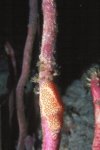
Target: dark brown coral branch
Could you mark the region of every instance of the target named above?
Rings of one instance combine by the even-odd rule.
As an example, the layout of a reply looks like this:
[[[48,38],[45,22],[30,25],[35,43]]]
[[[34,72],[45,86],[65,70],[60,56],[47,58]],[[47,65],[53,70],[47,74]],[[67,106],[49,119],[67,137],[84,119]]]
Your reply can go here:
[[[8,56],[8,62],[9,70],[8,85],[7,84],[9,91],[9,120],[10,126],[12,122],[12,118],[14,110],[15,95],[16,82],[17,80],[17,73],[16,60],[14,50],[10,43],[7,41],[5,44],[5,50]]]
[[[11,61],[14,73],[15,79],[17,75],[17,73],[16,60],[14,50],[10,43],[7,41],[5,44],[5,50]]]
[[[16,97],[17,109],[17,113],[19,128],[19,134],[18,145],[17,150],[24,150],[24,141],[27,134],[27,124],[25,116],[24,107],[24,97],[23,99],[24,93],[24,88],[28,79],[30,70],[30,66],[32,53],[33,44],[35,37],[36,30],[37,26],[37,0],[29,0],[30,13],[29,14],[29,21],[27,37],[24,50],[23,62],[22,66],[22,70],[20,78],[18,82],[18,84],[16,90]]]

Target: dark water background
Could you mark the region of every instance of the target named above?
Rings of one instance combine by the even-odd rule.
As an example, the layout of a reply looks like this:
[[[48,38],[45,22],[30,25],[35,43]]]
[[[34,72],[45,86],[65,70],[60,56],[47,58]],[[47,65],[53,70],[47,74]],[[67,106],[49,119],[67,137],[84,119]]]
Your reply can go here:
[[[78,82],[74,83],[72,91],[75,91],[76,87],[78,89],[82,88],[79,80],[86,68],[88,68],[91,64],[96,63],[100,63],[100,6],[100,2],[95,1],[91,0],[56,0],[57,4],[57,8],[58,14],[57,16],[58,32],[56,47],[56,60],[58,65],[58,69],[60,74],[57,80],[60,89],[63,96],[65,95],[64,101],[66,104],[66,88],[68,88],[70,84],[78,78]],[[28,16],[29,7],[28,6],[28,0],[1,0],[0,3],[0,75],[1,73],[0,80],[6,84],[5,78],[5,74],[7,74],[7,64],[3,60],[5,59],[4,46],[4,42],[8,40],[14,48],[19,72],[20,73],[21,66],[22,62],[23,50],[27,32]],[[82,121],[79,117],[83,115],[83,120],[81,128],[79,126],[79,132],[83,128],[88,127],[84,129],[85,133],[82,133],[84,138],[81,139],[79,145],[84,145],[87,138],[87,146],[84,150],[89,150],[91,146],[91,140],[93,129],[93,123],[94,122],[90,123],[93,116],[92,114],[92,104],[86,105],[88,101],[85,94],[82,93],[85,90],[76,92],[76,95],[82,92],[81,96],[77,97],[77,102],[74,100],[75,96],[74,94],[67,100],[72,100],[71,107],[73,106],[73,101],[76,102],[75,109],[78,108],[82,109],[84,113],[79,116],[75,115],[70,119],[75,118],[74,122],[78,125]],[[9,145],[9,130],[7,126],[8,120],[8,105],[6,104],[2,109],[3,117],[7,119],[2,120],[3,124],[3,139],[5,144],[4,150],[9,150],[5,148]],[[81,148],[77,146],[77,142],[76,140],[76,146],[74,141],[77,137],[80,137],[77,129],[75,131],[71,130],[73,131],[70,136],[71,138],[66,139],[67,133],[63,137],[67,143],[71,143],[72,139],[72,145],[69,144],[69,150],[78,150]],[[40,43],[41,38],[37,38],[34,52],[33,57],[34,61],[33,62],[33,67],[36,62],[38,58],[39,48],[36,43]],[[80,107],[80,101],[82,97],[84,102],[81,108]],[[87,112],[85,106],[87,106],[90,105],[90,112]],[[40,9],[40,21],[42,25],[41,13]],[[86,134],[89,129],[89,138]],[[0,87],[4,90],[0,90],[4,92],[5,87]],[[39,1],[39,8],[41,4],[41,1]],[[67,116],[67,120],[69,118],[71,117]],[[73,132],[78,132],[78,133],[74,134]],[[88,116],[85,119],[84,116]],[[85,141],[82,144],[81,141]],[[15,146],[15,143],[11,144]],[[65,148],[67,150],[66,143]],[[86,112],[88,114],[83,114]],[[88,120],[89,118],[92,118],[88,121]],[[1,99],[2,93],[0,97]],[[76,149],[72,149],[76,147]],[[70,111],[70,105],[69,108]],[[80,110],[77,111],[80,112]],[[41,37],[41,32],[40,35]],[[65,117],[66,119],[66,114]],[[86,115],[91,115],[89,116]],[[15,137],[16,139],[16,134]]]

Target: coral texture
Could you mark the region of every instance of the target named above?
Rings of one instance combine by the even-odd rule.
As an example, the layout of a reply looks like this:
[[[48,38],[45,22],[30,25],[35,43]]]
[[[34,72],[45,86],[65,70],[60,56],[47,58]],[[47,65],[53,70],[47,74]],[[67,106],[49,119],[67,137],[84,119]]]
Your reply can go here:
[[[41,48],[41,52],[39,57],[40,61],[39,68],[39,76],[40,102],[41,120],[42,124],[43,142],[42,149],[45,150],[58,150],[59,148],[60,138],[60,134],[62,126],[63,118],[63,105],[57,88],[53,81],[53,77],[55,73],[55,65],[54,52],[56,36],[56,8],[54,0],[44,0],[42,1],[43,17],[44,20],[43,25],[43,31]]]
[[[90,85],[91,92],[93,100],[94,109],[95,125],[94,138],[92,148],[94,150],[99,150],[100,148],[100,67],[99,65],[95,65],[93,66],[89,69],[87,73],[86,80],[90,82],[88,85]]]
[[[43,150],[54,150],[58,148],[59,147],[60,133],[62,127],[63,119],[63,112],[64,110],[62,102],[58,91],[56,86],[53,82],[49,81],[48,81],[46,82],[45,82],[41,85],[40,90],[40,106],[42,121],[43,138]]]
[[[41,82],[46,79],[47,80],[53,80],[53,74],[55,70],[54,69],[55,65],[54,54],[55,45],[56,37],[56,7],[54,1],[55,0],[43,0],[42,4],[43,14],[44,21],[43,24],[43,33],[42,37],[41,52],[39,57],[40,59],[40,75],[39,73],[40,82]]]

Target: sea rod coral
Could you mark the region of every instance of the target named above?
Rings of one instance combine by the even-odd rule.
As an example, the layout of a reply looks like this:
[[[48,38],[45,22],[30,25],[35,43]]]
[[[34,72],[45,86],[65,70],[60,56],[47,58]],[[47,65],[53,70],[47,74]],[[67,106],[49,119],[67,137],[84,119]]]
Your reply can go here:
[[[42,3],[43,15],[44,19],[43,26],[43,33],[42,37],[41,50],[39,58],[40,59],[39,66],[39,88],[40,98],[39,103],[40,101],[41,122],[42,126],[43,139],[42,150],[59,150],[60,136],[63,120],[63,112],[64,110],[61,98],[60,97],[57,87],[54,82],[53,79],[54,74],[55,76],[55,65],[56,65],[54,57],[54,52],[56,37],[56,6],[54,0],[43,0]]]
[[[94,138],[92,146],[92,150],[99,150],[100,148],[100,66],[98,65],[93,65],[83,76],[83,78],[85,85],[86,86],[90,88],[93,100],[94,112],[94,117],[95,121],[94,126],[95,130],[94,128]]]

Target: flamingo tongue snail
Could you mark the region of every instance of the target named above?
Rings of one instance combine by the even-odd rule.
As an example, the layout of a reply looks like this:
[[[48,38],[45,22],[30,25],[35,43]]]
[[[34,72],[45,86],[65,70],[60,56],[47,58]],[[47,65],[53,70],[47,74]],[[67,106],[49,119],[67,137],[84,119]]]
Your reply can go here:
[[[49,81],[48,81],[46,82],[45,82],[41,85],[40,90],[40,106],[42,122],[43,138],[43,150],[57,150],[59,146],[60,140],[60,134],[62,126],[63,120],[63,111],[64,111],[62,102],[58,91],[56,86],[53,82]]]
[[[63,106],[62,101],[57,88],[53,80],[53,77],[56,72],[55,69],[55,65],[56,65],[54,57],[54,52],[56,37],[56,6],[54,0],[42,0],[43,18],[43,33],[42,38],[41,49],[39,59],[40,60],[39,65],[39,95],[40,93],[39,101],[41,117],[41,124],[42,128],[43,138],[42,150],[58,150],[59,148],[60,140],[60,136],[63,120],[63,114],[64,110]]]

